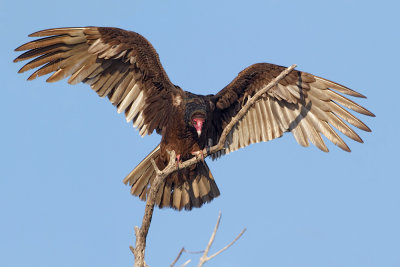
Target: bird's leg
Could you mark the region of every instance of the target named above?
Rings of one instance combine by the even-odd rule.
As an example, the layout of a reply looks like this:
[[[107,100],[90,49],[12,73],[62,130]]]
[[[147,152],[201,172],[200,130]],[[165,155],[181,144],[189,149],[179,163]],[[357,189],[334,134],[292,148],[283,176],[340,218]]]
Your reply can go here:
[[[181,158],[181,154],[177,154],[179,155],[176,155],[176,166],[179,171],[179,164],[183,163],[182,162],[180,158]]]

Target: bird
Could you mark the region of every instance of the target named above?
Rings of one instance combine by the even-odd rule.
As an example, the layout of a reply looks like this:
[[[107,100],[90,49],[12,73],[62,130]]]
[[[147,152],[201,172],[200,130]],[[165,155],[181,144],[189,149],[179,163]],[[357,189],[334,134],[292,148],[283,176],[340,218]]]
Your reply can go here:
[[[35,32],[28,36],[37,38],[20,46],[14,51],[25,51],[13,61],[17,62],[32,59],[19,70],[19,73],[35,69],[27,80],[31,80],[44,75],[51,74],[46,81],[54,82],[67,78],[69,84],[87,83],[102,99],[106,97],[117,109],[118,113],[124,112],[127,122],[132,122],[142,136],[149,135],[155,132],[161,135],[161,142],[122,181],[131,187],[130,193],[145,201],[148,196],[151,184],[157,174],[152,164],[153,159],[159,169],[165,168],[170,160],[168,151],[175,151],[177,161],[182,162],[195,156],[195,152],[217,144],[224,129],[251,97],[281,73],[286,67],[268,63],[256,63],[242,70],[232,81],[216,94],[200,95],[185,91],[171,82],[161,63],[158,53],[147,39],[136,32],[110,27],[91,27],[78,27],[54,28]],[[308,147],[311,143],[324,152],[329,151],[321,135],[343,150],[350,153],[350,149],[338,132],[355,141],[362,143],[363,141],[353,128],[357,128],[370,133],[370,128],[352,113],[354,112],[368,116],[375,117],[373,113],[347,97],[365,98],[365,96],[345,86],[321,77],[297,70],[293,70],[251,106],[245,115],[230,131],[224,145],[224,149],[211,155],[213,160],[254,143],[265,142],[281,137],[285,132],[291,132],[297,142],[304,147]],[[205,161],[201,160],[189,167],[177,170],[165,178],[156,196],[156,205],[161,208],[168,207],[178,210],[197,208],[219,196],[220,192],[213,176]]]

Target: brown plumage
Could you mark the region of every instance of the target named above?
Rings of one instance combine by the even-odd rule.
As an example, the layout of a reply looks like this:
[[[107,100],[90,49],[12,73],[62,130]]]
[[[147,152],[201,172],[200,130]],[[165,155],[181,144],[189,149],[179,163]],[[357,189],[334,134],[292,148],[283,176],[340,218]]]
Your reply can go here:
[[[19,73],[40,67],[27,80],[32,80],[42,75],[51,74],[47,81],[54,82],[69,77],[68,83],[75,84],[82,82],[87,83],[101,97],[107,97],[119,113],[124,111],[127,122],[131,121],[142,136],[156,132],[163,136],[159,145],[124,179],[124,183],[131,185],[131,193],[145,200],[155,174],[150,160],[154,159],[159,168],[163,169],[169,162],[167,150],[174,150],[182,162],[192,157],[192,152],[217,144],[223,129],[239,111],[249,98],[283,71],[284,67],[266,63],[255,64],[245,69],[229,84],[216,95],[196,95],[183,90],[171,82],[161,64],[158,55],[152,45],[142,36],[136,33],[115,28],[95,27],[83,27],[81,28],[59,28],[40,31],[29,35],[33,37],[43,37],[18,47],[16,51],[28,50],[16,58],[14,62],[33,59],[20,69]],[[290,131],[301,146],[309,146],[309,141],[326,153],[328,150],[320,134],[345,151],[351,151],[336,131],[337,130],[355,141],[363,141],[347,123],[365,131],[371,131],[364,123],[347,110],[349,109],[368,116],[375,116],[370,112],[341,94],[360,97],[364,96],[344,86],[308,73],[297,71],[293,71],[255,103],[239,123],[232,129],[225,143],[225,150],[212,155],[215,158],[253,143],[275,139]],[[170,207],[180,210],[201,206],[219,195],[219,190],[205,161],[196,165],[175,172],[166,178],[157,196],[156,204],[160,207]]]

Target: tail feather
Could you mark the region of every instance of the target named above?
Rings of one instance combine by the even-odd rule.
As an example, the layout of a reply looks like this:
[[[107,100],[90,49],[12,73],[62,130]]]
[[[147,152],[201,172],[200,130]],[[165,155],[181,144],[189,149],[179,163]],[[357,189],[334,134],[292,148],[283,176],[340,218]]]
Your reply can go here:
[[[155,160],[159,157],[159,153],[160,145],[159,145],[137,165],[134,170],[133,170],[124,178],[123,182],[124,184],[128,184],[132,187],[137,181],[149,167],[152,167],[151,162],[151,157]],[[130,193],[134,194],[134,191]]]
[[[194,207],[200,207],[205,203],[209,202],[220,194],[219,190],[209,169],[205,162],[200,162],[195,165],[185,169],[179,170],[166,177],[156,197],[156,203],[160,208],[169,207],[179,210],[190,210]],[[143,200],[146,200],[151,185],[156,175],[155,171],[151,163],[152,158],[155,162],[159,162],[160,150],[160,146],[158,146],[122,181],[126,184],[131,185],[131,194],[138,196]]]

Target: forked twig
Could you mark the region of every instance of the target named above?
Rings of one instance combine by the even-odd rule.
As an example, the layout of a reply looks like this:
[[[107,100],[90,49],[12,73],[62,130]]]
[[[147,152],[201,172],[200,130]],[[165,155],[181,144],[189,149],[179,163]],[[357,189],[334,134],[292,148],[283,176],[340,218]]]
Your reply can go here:
[[[191,261],[191,259],[188,260],[183,264],[180,266],[183,267],[190,263]]]
[[[183,253],[184,252],[190,254],[197,254],[204,253],[204,250],[200,251],[190,251],[186,250],[183,246],[182,248],[175,259],[171,264],[170,267],[173,267],[180,258]]]
[[[217,252],[210,256],[208,256],[208,253],[214,241],[217,231],[218,230],[221,217],[221,213],[220,211],[214,230],[212,234],[205,250],[202,256],[199,261],[198,267],[202,267],[204,264],[206,262],[210,260],[224,251],[234,244],[244,233],[246,230],[246,228],[244,228],[234,240],[226,246]]]
[[[184,247],[182,247],[182,248],[175,259],[171,264],[170,267],[173,267],[179,259],[184,251],[185,251]]]
[[[183,247],[179,252],[176,258],[170,266],[171,267],[173,267],[179,259],[183,253],[184,252],[193,254],[194,253],[203,253],[203,254],[199,261],[198,267],[200,267],[204,265],[204,263],[210,260],[229,248],[230,247],[243,235],[246,230],[246,228],[244,228],[234,240],[223,248],[217,252],[210,256],[208,256],[209,251],[215,239],[216,234],[218,230],[221,218],[221,212],[219,212],[219,214],[216,225],[215,226],[209,241],[204,251],[198,251],[194,252],[188,251]],[[190,262],[190,260],[188,260],[181,266],[184,266]]]
[[[227,249],[231,246],[243,235],[246,230],[246,228],[244,228],[234,240],[226,246],[217,252],[207,258],[207,261],[213,258],[221,253]]]

